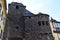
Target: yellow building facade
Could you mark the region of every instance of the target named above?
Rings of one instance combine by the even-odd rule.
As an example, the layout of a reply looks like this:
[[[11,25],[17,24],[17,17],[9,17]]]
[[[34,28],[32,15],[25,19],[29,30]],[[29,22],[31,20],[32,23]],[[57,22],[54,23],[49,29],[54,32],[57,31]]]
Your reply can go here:
[[[58,34],[53,32],[55,31],[53,30],[57,30],[53,28],[52,20],[51,22],[50,20],[50,25],[52,32],[54,39],[55,40],[59,40]]]
[[[0,20],[0,40],[2,40],[3,36],[4,26],[3,21]]]
[[[2,10],[1,0],[0,1],[0,40],[2,40],[3,36],[4,28],[4,23],[5,25],[4,20]]]

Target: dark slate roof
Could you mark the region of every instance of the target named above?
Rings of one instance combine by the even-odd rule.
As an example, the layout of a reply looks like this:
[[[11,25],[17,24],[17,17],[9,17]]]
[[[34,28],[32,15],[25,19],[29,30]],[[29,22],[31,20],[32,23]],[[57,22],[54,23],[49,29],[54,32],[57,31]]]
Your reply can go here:
[[[25,7],[22,3],[14,2],[12,2],[11,5],[15,5],[13,6],[18,5],[24,7]]]
[[[36,15],[41,15],[50,16],[48,14],[44,14],[40,12]]]
[[[49,16],[48,14],[44,14],[40,12],[40,13],[35,15],[35,14],[32,13],[26,9],[25,8],[25,13],[24,11],[23,16],[38,16],[42,15]]]
[[[33,16],[34,14],[29,11],[26,9],[25,8],[25,13],[24,11],[23,16]]]
[[[51,18],[52,22],[59,23],[60,23],[60,21],[54,20],[56,19]]]

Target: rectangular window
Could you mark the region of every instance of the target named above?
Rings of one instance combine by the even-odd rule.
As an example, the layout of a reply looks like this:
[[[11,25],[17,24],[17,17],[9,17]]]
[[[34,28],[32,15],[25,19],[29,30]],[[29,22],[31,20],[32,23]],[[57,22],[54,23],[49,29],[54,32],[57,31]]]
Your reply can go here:
[[[16,5],[16,9],[19,9],[19,7],[20,6]]]
[[[42,25],[45,25],[44,21],[42,21]]]
[[[1,27],[0,29],[0,39],[1,37]]]
[[[31,17],[28,18],[31,19]]]
[[[0,17],[0,22],[1,20],[1,15]]]
[[[46,25],[48,25],[48,21],[46,21]]]
[[[0,39],[2,35],[2,30],[0,28]]]
[[[38,25],[41,26],[41,21],[40,22],[39,20]]]

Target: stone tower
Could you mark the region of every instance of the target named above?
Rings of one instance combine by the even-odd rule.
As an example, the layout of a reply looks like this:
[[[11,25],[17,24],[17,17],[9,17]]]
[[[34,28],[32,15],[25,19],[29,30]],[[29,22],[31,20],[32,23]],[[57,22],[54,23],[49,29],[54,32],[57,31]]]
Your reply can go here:
[[[5,27],[5,31],[3,39],[6,40],[22,40],[22,39],[24,36],[24,19],[22,15],[23,15],[25,8],[25,6],[23,4],[15,2],[11,2],[13,3],[9,4],[8,15],[7,14],[8,18],[6,21]]]
[[[13,2],[10,4],[9,5],[8,16],[7,14],[8,18],[5,25],[4,38],[3,36],[4,40],[53,40],[52,32],[50,27],[49,20],[49,15],[41,13],[40,13],[36,15],[32,13],[26,9],[25,10],[25,6],[23,4],[15,2]]]

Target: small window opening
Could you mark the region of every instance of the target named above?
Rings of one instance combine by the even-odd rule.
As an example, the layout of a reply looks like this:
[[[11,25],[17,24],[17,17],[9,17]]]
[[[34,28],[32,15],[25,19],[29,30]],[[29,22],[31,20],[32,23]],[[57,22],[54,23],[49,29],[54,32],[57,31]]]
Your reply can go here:
[[[38,25],[41,26],[41,21],[40,22],[39,20]]]
[[[45,25],[44,21],[42,21],[42,25]]]
[[[2,30],[0,30],[0,39],[2,35]]]
[[[2,18],[1,16],[1,20],[4,20]]]
[[[16,9],[19,9],[19,6],[16,6]]]
[[[48,25],[48,21],[46,21],[46,25]]]
[[[3,13],[2,11],[2,15],[3,17]]]
[[[16,26],[15,29],[17,32],[19,28],[19,26]]]
[[[38,17],[39,19],[39,16]]]
[[[31,19],[31,17],[28,18]]]
[[[16,27],[17,30],[19,27]]]

